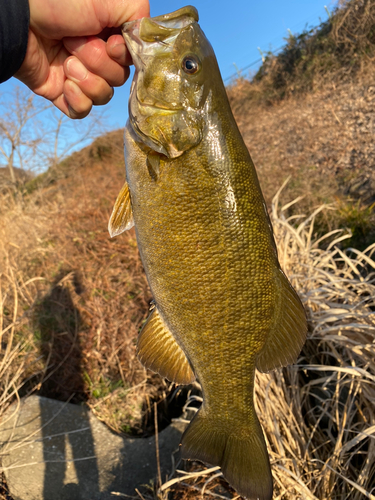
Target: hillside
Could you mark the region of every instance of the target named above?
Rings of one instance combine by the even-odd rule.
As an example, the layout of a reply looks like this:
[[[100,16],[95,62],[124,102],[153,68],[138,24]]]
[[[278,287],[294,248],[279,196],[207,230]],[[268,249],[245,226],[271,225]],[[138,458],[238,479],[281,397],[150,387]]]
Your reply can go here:
[[[374,411],[375,393],[375,214],[375,88],[373,77],[375,66],[371,21],[375,0],[349,1],[319,28],[289,40],[279,60],[270,55],[254,80],[242,78],[232,83],[227,92],[237,121],[253,158],[272,219],[282,266],[303,299],[309,319],[309,339],[296,366],[257,376],[256,405],[269,447],[275,482],[276,497],[282,500],[301,498],[335,500],[372,498],[375,481]],[[151,296],[139,257],[134,229],[111,240],[106,229],[114,201],[124,182],[123,131],[117,130],[97,139],[93,144],[76,153],[55,168],[27,182],[16,195],[5,190],[1,195],[0,214],[0,416],[19,397],[36,394],[79,404],[84,403],[115,432],[145,437],[155,432],[154,407],[156,402],[159,431],[180,414],[188,396],[193,396],[189,404],[194,407],[199,399],[197,388],[180,389],[143,368],[135,356],[136,339],[147,313]],[[235,495],[220,477],[197,475],[191,483],[175,484],[162,493],[148,487],[141,493],[147,499],[231,498]],[[332,229],[351,230],[352,237],[339,233],[329,235],[323,242],[318,239]],[[0,499],[9,500],[5,483],[2,488],[0,475]],[[203,467],[193,463],[185,468],[200,471]],[[358,34],[347,41],[342,32]],[[288,177],[290,181],[278,192]],[[296,204],[289,203],[301,196]]]
[[[266,200],[269,204],[279,184],[290,176],[289,185],[284,194],[284,200],[304,196],[303,205],[309,211],[323,203],[335,205],[335,212],[330,213],[321,230],[339,227],[351,229],[354,235],[351,243],[362,248],[374,241],[375,163],[374,135],[375,131],[375,89],[371,75],[366,74],[349,83],[345,83],[334,86],[329,85],[312,93],[293,97],[270,106],[241,107],[238,101],[241,97],[242,82],[229,91],[238,124],[255,163]]]
[[[10,179],[10,175],[8,167],[0,167],[0,191],[7,191],[12,184]],[[33,178],[33,174],[31,172],[18,168],[14,167],[14,171],[15,177],[17,181],[20,185],[24,184]]]
[[[375,240],[375,217],[374,212],[375,192],[375,152],[374,143],[375,121],[375,88],[373,79],[375,55],[375,4],[372,0],[344,1],[327,22],[297,35],[290,35],[284,49],[278,56],[268,55],[263,65],[252,79],[241,78],[233,82],[228,91],[230,101],[241,131],[255,163],[266,200],[269,204],[279,182],[290,176],[291,180],[283,195],[290,201],[291,197],[304,196],[303,205],[309,210],[323,203],[329,204],[334,203],[336,210],[320,222],[322,232],[336,227],[349,228],[354,235],[350,243],[363,248]]]

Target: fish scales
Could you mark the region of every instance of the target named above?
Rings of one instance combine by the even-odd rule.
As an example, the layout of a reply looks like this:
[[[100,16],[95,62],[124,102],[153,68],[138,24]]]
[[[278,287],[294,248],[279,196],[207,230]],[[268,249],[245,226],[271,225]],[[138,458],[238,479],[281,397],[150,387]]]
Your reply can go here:
[[[220,466],[226,479],[241,495],[250,499],[268,500],[272,498],[272,478],[266,446],[253,403],[255,368],[266,371],[295,361],[306,338],[306,317],[298,297],[280,268],[271,226],[253,163],[232,115],[213,51],[198,24],[198,16],[194,7],[186,7],[168,15],[126,23],[122,30],[136,67],[129,105],[129,121],[125,130],[126,182],[116,202],[109,225],[111,235],[118,234],[134,225],[141,257],[155,303],[138,339],[138,354],[145,366],[178,383],[188,383],[197,378],[202,387],[203,405],[182,437],[182,453],[184,457]]]
[[[210,182],[210,155],[205,151],[206,145],[202,143],[197,147],[198,165],[192,157],[192,164],[183,157],[173,159],[173,168],[161,162],[159,183],[155,183],[147,172],[146,158],[128,173],[128,183],[132,196],[134,217],[137,222],[135,227],[141,255],[157,307],[179,343],[188,354],[204,392],[207,404],[213,399],[212,404],[226,396],[233,400],[232,394],[226,388],[226,383],[218,384],[218,390],[224,392],[218,398],[205,390],[205,383],[215,383],[220,364],[224,363],[226,376],[237,389],[234,393],[240,395],[243,381],[238,379],[238,363],[248,363],[249,353],[258,350],[264,341],[264,328],[268,329],[272,320],[274,267],[275,256],[273,250],[269,254],[270,263],[264,261],[262,266],[254,266],[258,253],[269,244],[269,232],[259,230],[257,226],[267,226],[266,220],[250,225],[247,221],[258,212],[262,201],[258,196],[251,196],[251,178],[246,164],[243,174],[234,176],[241,187],[244,196],[236,197],[237,210],[233,211],[226,202],[226,190]],[[244,338],[244,329],[254,330],[250,342]],[[225,177],[230,175],[230,163],[224,160]],[[264,283],[261,287],[247,287],[247,281]],[[219,330],[225,333],[222,346],[216,334]],[[236,237],[238,226],[243,226],[241,240]],[[258,249],[254,252],[248,252],[250,244]],[[240,218],[237,214],[242,204],[244,208]],[[252,315],[247,313],[252,303]],[[247,405],[241,405],[244,411],[248,411]],[[245,387],[243,392],[247,396],[249,390]],[[221,349],[226,344],[232,348]],[[147,218],[140,216],[145,211]]]

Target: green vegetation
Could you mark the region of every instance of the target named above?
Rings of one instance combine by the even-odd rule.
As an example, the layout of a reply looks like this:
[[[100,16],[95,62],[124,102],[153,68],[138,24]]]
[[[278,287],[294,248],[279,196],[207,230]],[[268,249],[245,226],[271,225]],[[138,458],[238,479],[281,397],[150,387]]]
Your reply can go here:
[[[351,246],[360,249],[364,249],[375,241],[375,203],[365,207],[361,205],[360,200],[354,203],[349,201],[340,205],[338,210],[339,226],[348,228],[353,236],[346,243],[343,248]]]
[[[264,62],[258,71],[250,81],[241,77],[241,84],[246,85],[248,99],[270,104],[298,93],[314,90],[330,81],[347,81],[353,79],[357,73],[362,71],[375,54],[375,3],[371,0],[351,0],[340,3],[329,16],[328,20],[322,23],[317,27],[306,29],[300,34],[290,33],[285,46],[279,54],[275,56],[272,52],[266,53]],[[236,81],[234,85],[240,83]]]

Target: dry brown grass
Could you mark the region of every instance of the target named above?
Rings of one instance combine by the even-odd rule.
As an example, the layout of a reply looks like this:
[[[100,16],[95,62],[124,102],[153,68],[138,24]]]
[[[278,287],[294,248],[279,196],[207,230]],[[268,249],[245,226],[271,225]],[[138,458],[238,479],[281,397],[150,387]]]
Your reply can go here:
[[[111,241],[106,228],[112,206],[123,180],[123,166],[109,157],[105,160],[91,156],[92,162],[78,162],[69,174],[24,198],[16,199],[6,194],[2,199],[1,225],[0,328],[0,418],[11,402],[33,392],[64,400],[85,401],[100,419],[119,432],[150,433],[154,427],[154,401],[158,402],[159,430],[163,428],[172,414],[166,402],[174,387],[146,372],[135,358],[135,343],[139,328],[147,314],[150,295],[139,258],[133,232]],[[358,499],[375,497],[375,428],[375,281],[374,244],[363,253],[353,249],[343,252],[336,244],[346,235],[334,234],[327,236],[324,250],[314,236],[314,222],[321,208],[310,216],[288,216],[293,206],[279,207],[279,194],[274,201],[272,215],[281,263],[301,295],[309,315],[310,335],[298,364],[266,375],[257,375],[256,398],[257,409],[268,443],[275,481],[275,499]],[[226,498],[235,496],[216,470],[202,475],[197,464],[189,464],[199,473],[193,478],[185,478],[160,492],[144,492],[149,497],[156,495],[178,499],[195,498],[199,496]]]
[[[173,389],[172,385],[145,370],[135,356],[135,345],[139,329],[148,313],[150,294],[138,253],[134,231],[110,240],[107,226],[112,207],[124,180],[122,133],[118,131],[98,140],[84,151],[73,155],[70,161],[63,163],[61,172],[50,172],[31,184],[31,193],[3,194],[1,198],[0,223],[0,419],[11,404],[30,394],[35,393],[64,401],[85,402],[97,416],[115,431],[147,436],[154,432],[154,401],[157,405],[158,428],[163,429],[177,410],[166,402]],[[0,499],[8,499],[5,486],[0,484]]]
[[[73,157],[72,165],[65,165],[65,172],[57,181],[49,179],[46,187],[38,188],[29,196],[15,198],[5,194],[2,199],[0,234],[0,300],[2,304],[0,312],[1,340],[0,363],[0,416],[17,396],[24,396],[33,392],[60,400],[85,401],[102,420],[115,431],[142,433],[149,428],[153,413],[152,401],[161,401],[168,388],[163,381],[148,374],[135,357],[135,343],[139,328],[147,314],[150,295],[138,254],[134,232],[130,232],[122,237],[111,240],[107,230],[108,217],[124,177],[122,151],[112,150],[116,144],[111,135],[106,140],[100,139],[86,153]],[[103,162],[103,154],[110,156]],[[161,428],[168,423],[160,421]]]
[[[375,252],[375,243],[362,253],[352,249],[344,253],[337,246],[339,238],[330,242],[327,250],[322,250],[314,239],[314,221],[317,211],[309,217],[287,219],[284,209],[278,210],[277,196],[273,205],[272,215],[280,254],[280,261],[302,298],[308,313],[311,331],[299,361],[296,365],[267,376],[260,376],[257,391],[258,412],[262,415],[274,415],[273,419],[266,418],[262,421],[271,449],[274,474],[280,498],[294,498],[292,494],[319,499],[360,499],[366,494],[369,499],[375,484],[375,290],[375,261],[371,258]]]
[[[311,212],[323,203],[337,203],[339,210],[321,213],[316,222],[315,230],[323,234],[334,228],[350,228],[355,236],[349,244],[364,248],[375,240],[375,151],[374,146],[375,118],[375,89],[372,75],[362,75],[355,80],[337,86],[330,84],[313,93],[291,97],[271,106],[252,105],[243,100],[239,88],[232,89],[234,102],[242,105],[235,113],[240,130],[253,158],[267,203],[271,206],[272,198],[281,182],[291,175],[291,180],[282,194],[283,203],[300,196],[305,197],[300,205],[302,209]],[[373,74],[375,66],[369,64],[369,69]]]

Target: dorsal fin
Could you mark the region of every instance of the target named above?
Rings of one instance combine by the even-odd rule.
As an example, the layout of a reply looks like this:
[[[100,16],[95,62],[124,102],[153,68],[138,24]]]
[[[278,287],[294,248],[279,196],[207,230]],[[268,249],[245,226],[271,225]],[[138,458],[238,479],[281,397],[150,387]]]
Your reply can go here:
[[[131,204],[130,194],[128,185],[126,180],[117,198],[109,221],[108,228],[109,233],[111,237],[117,236],[123,232],[130,229],[134,226],[134,222]]]
[[[296,360],[306,339],[307,331],[307,323],[305,311],[297,294],[292,286],[282,271],[280,269],[279,274],[279,294],[280,300],[275,312],[275,318],[274,327],[268,335],[265,343],[257,358],[256,366],[259,371],[265,372],[294,363]]]
[[[195,380],[195,376],[191,368],[188,360],[185,354],[162,319],[156,307],[151,312],[146,323],[140,333],[137,346],[137,355],[144,366],[166,378],[172,382],[179,384],[187,384],[191,383]]]

